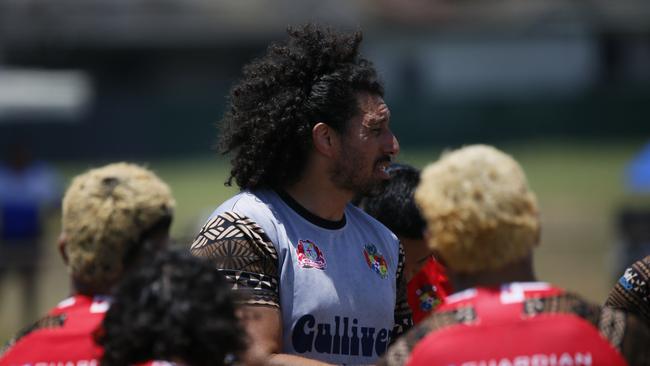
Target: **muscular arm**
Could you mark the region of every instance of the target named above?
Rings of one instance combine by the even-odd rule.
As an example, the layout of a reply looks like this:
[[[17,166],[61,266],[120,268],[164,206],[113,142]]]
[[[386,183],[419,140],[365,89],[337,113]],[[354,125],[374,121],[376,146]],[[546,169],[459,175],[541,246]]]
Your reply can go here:
[[[240,307],[239,314],[251,342],[245,360],[251,364],[280,365],[298,365],[315,366],[328,364],[305,358],[279,353],[283,350],[282,338],[282,320],[279,297],[278,257],[274,246],[261,228],[252,220],[235,213],[227,212],[213,218],[206,223],[192,244],[190,250],[193,255],[211,260],[232,285],[232,289],[240,295]]]
[[[246,356],[246,364],[263,365],[273,366],[276,365],[291,365],[322,366],[329,364],[297,356],[280,353],[282,349],[282,323],[280,311],[276,308],[264,306],[241,306],[239,315],[241,320],[244,325],[251,343]]]

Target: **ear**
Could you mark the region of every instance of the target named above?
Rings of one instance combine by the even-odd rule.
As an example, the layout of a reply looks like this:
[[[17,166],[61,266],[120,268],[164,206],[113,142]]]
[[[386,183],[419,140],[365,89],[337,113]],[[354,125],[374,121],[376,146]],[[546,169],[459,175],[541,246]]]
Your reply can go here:
[[[65,234],[61,233],[58,239],[57,245],[59,253],[61,256],[65,265],[67,266],[69,262],[69,260],[66,252],[67,238]]]
[[[320,153],[328,157],[334,157],[338,151],[339,145],[338,135],[330,126],[322,122],[318,122],[312,129],[312,138],[315,149]]]

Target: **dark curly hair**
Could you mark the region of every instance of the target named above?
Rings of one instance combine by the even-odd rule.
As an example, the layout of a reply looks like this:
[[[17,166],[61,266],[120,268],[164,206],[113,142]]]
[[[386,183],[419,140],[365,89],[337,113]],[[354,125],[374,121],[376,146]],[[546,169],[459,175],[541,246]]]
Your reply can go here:
[[[231,185],[233,178],[241,189],[251,189],[262,186],[281,187],[296,182],[301,176],[312,146],[311,129],[318,122],[324,122],[340,133],[344,132],[348,121],[358,112],[357,93],[366,92],[383,96],[383,87],[372,64],[359,56],[359,48],[362,37],[361,32],[341,33],[312,24],[308,24],[300,27],[288,29],[289,39],[284,43],[271,45],[264,56],[244,66],[243,77],[231,90],[230,105],[221,123],[219,149],[222,154],[233,153],[232,168],[226,185]]]
[[[404,164],[392,164],[388,169],[391,177],[381,194],[374,196],[357,197],[353,202],[367,213],[375,218],[382,223],[398,236],[402,236],[413,239],[422,239],[426,225],[416,204],[414,198],[414,193],[420,180],[420,171],[414,167]]]
[[[187,253],[178,251],[165,251],[155,257],[150,263],[126,276],[116,290],[114,299],[101,327],[95,335],[96,342],[104,347],[104,354],[100,364],[106,366],[121,366],[153,360],[181,360],[190,366],[224,365],[245,349],[244,331],[236,319],[233,295],[221,274],[208,263]]]

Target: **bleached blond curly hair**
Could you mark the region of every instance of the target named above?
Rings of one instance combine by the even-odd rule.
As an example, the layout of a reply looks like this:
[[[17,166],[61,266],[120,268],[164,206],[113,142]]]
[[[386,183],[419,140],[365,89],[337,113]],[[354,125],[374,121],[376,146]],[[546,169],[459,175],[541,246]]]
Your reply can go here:
[[[74,178],[63,199],[62,229],[66,244],[65,251],[68,258],[68,272],[78,281],[90,286],[105,286],[113,284],[122,276],[125,256],[132,251],[134,246],[141,245],[142,235],[162,220],[171,219],[175,205],[170,188],[151,171],[137,165],[126,163],[113,163],[100,168],[90,170]]]
[[[512,157],[490,146],[482,145],[471,145],[445,154],[436,162],[431,164],[423,170],[420,183],[415,194],[416,201],[426,221],[429,234],[429,246],[442,256],[448,267],[457,272],[468,273],[498,269],[527,255],[538,242],[540,227],[537,200],[530,188],[522,168]]]

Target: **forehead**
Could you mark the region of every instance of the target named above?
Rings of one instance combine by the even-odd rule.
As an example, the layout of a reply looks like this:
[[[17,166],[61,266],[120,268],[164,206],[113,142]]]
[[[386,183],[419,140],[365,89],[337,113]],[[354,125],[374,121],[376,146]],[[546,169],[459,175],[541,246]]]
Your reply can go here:
[[[390,119],[390,110],[381,96],[367,93],[359,93],[357,99],[359,108],[360,122],[365,125],[386,122]]]

